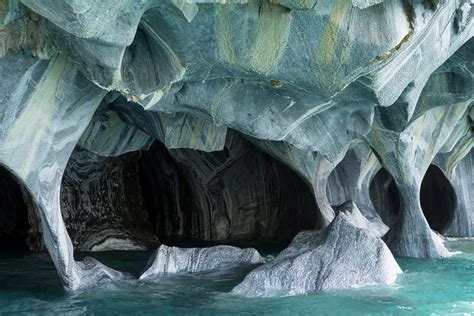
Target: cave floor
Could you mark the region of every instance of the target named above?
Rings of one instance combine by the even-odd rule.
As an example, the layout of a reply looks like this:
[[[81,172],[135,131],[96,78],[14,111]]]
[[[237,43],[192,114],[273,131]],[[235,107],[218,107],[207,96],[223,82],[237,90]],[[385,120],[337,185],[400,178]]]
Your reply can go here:
[[[67,294],[62,289],[52,262],[46,253],[12,253],[0,255],[0,314],[6,313],[99,314],[127,313],[155,314],[158,310],[160,315],[175,314],[233,314],[237,313],[262,314],[342,314],[346,315],[365,314],[433,314],[472,313],[474,309],[474,239],[450,240],[449,245],[451,249],[458,252],[455,256],[443,259],[418,259],[396,258],[404,272],[393,286],[376,286],[329,293],[267,298],[243,298],[225,294],[242,280],[247,270],[237,270],[161,279],[157,282],[130,280],[105,285],[79,293]],[[96,258],[111,266],[137,275],[146,263],[151,252],[130,251],[126,252],[94,253]],[[267,257],[270,261],[272,256],[267,253]]]

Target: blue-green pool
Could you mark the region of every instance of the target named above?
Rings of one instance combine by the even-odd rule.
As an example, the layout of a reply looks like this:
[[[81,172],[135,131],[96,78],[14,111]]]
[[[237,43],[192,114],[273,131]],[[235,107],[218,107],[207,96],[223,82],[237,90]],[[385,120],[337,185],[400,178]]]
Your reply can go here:
[[[280,315],[315,314],[321,315],[394,314],[437,315],[474,313],[474,240],[459,240],[450,242],[451,249],[459,251],[458,255],[446,259],[432,260],[408,259],[402,258],[398,260],[404,272],[394,286],[362,288],[334,293],[316,294],[288,297],[264,298],[242,298],[225,294],[244,277],[246,271],[238,270],[193,276],[165,279],[155,283],[131,280],[110,284],[80,293],[67,294],[62,291],[53,266],[47,254],[37,253],[0,255],[0,314],[36,313],[59,314],[149,314],[164,315],[179,314],[212,315],[237,314]],[[150,252],[115,252],[94,255],[99,259],[111,266],[138,274],[149,256]]]

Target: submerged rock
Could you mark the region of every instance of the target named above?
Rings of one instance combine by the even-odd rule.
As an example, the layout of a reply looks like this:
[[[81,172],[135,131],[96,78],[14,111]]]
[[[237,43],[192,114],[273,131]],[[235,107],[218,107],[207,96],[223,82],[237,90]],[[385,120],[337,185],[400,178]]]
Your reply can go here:
[[[276,257],[273,262],[261,266],[250,272],[242,282],[233,289],[233,293],[248,296],[270,296],[278,294],[299,294],[357,287],[378,284],[390,284],[395,282],[398,274],[402,272],[390,251],[383,241],[368,230],[357,227],[351,215],[341,211],[329,226],[324,231],[304,231],[297,235],[289,246]]]
[[[170,247],[162,244],[156,251],[150,259],[145,272],[139,277],[142,279],[157,277],[161,275],[186,272],[201,272],[232,268],[234,267],[256,265],[264,262],[258,251],[252,248],[241,249],[236,247],[223,245],[205,248],[188,248]]]
[[[117,271],[104,265],[97,260],[93,258],[89,257],[85,257],[82,261],[76,261],[72,275],[75,282],[73,283],[81,285],[71,290],[85,289],[89,288],[112,281],[114,281],[132,278],[131,274],[124,272]]]

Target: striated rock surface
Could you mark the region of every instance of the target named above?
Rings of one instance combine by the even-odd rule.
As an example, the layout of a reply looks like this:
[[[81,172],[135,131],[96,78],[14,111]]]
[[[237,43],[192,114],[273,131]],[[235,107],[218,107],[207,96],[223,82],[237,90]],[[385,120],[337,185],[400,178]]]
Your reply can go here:
[[[69,160],[61,184],[61,208],[66,227],[76,250],[88,251],[125,250],[149,249],[155,248],[160,244],[153,230],[153,226],[144,207],[138,171],[139,153],[133,153],[116,157],[103,157],[76,147]]]
[[[388,248],[380,238],[360,226],[366,226],[359,219],[359,214],[346,211],[338,214],[330,225],[324,231],[304,231],[298,234],[289,246],[284,250],[271,262],[261,266],[250,272],[241,283],[233,289],[232,293],[248,296],[269,296],[285,294],[291,295],[304,293],[325,291],[378,284],[390,284],[394,282],[401,270]]]
[[[241,249],[233,246],[217,246],[206,248],[186,248],[170,247],[165,245],[161,245],[152,256],[150,259],[145,272],[139,277],[142,279],[156,278],[163,275],[189,272],[187,273],[213,271],[242,266],[249,266],[263,263],[264,261],[256,249],[250,248]]]
[[[61,214],[59,199],[61,179],[69,157],[81,135],[105,94],[103,90],[96,87],[83,77],[74,65],[61,56],[56,56],[49,61],[38,61],[25,54],[9,54],[0,60],[0,72],[4,76],[0,97],[3,106],[0,124],[0,160],[25,186],[38,210],[45,245],[49,252],[66,289],[75,290],[92,284],[82,277],[85,267],[74,260],[72,243],[67,233]],[[111,269],[91,262],[87,268],[89,272],[93,271],[95,276],[88,276],[97,281],[122,277],[121,273],[110,273]]]
[[[374,177],[382,167],[376,157],[373,151],[364,143],[353,144],[344,158],[331,173],[328,180],[327,193],[328,199],[332,205],[339,205],[349,200],[354,201],[354,207],[359,209],[364,212],[363,217],[371,222],[370,226],[377,231],[377,235],[382,236],[387,232],[389,228],[382,220],[372,202],[370,195],[370,185]]]
[[[468,154],[462,158],[459,157],[453,168],[449,168],[449,158],[455,155],[440,155],[436,161],[436,163],[440,165],[450,181],[454,189],[456,201],[455,206],[454,215],[443,232],[446,236],[463,237],[474,237],[474,182],[474,151],[470,150]],[[468,148],[472,147],[472,140]]]
[[[40,232],[66,289],[73,290],[89,284],[83,271],[94,271],[97,280],[110,280],[121,276],[96,263],[90,263],[97,269],[89,269],[75,261],[73,245],[62,216],[61,182],[72,153],[78,146],[98,156],[111,157],[149,149],[153,142],[158,141],[178,152],[171,155],[195,190],[199,185],[200,206],[211,207],[211,214],[202,221],[190,220],[191,226],[182,225],[182,218],[167,222],[166,229],[209,239],[237,237],[241,226],[266,227],[262,230],[271,237],[278,233],[271,215],[245,217],[245,210],[265,209],[255,207],[255,201],[270,201],[268,197],[246,200],[254,193],[280,192],[254,183],[241,195],[228,189],[229,176],[239,175],[236,156],[226,158],[227,143],[235,132],[297,173],[311,191],[317,206],[304,210],[314,212],[316,226],[327,227],[337,215],[333,206],[351,198],[371,222],[384,229],[368,199],[371,180],[381,166],[392,177],[400,197],[400,209],[390,220],[385,242],[396,255],[414,257],[442,257],[449,254],[438,235],[432,231],[420,201],[421,185],[430,165],[437,164],[451,183],[459,203],[449,232],[461,235],[469,235],[472,183],[460,170],[473,168],[460,163],[473,145],[474,5],[472,1],[305,0],[209,1],[106,0],[102,1],[0,0],[0,162],[27,191],[29,207],[37,213],[35,236]],[[83,203],[89,194],[79,194],[86,184],[65,195],[81,197],[70,205],[75,213],[82,213],[76,205],[85,205],[84,217],[90,227],[93,204]],[[156,168],[175,181],[178,177],[164,168]],[[260,152],[255,152],[256,164],[265,160]],[[111,215],[99,208],[95,218]],[[232,212],[223,202],[232,201]],[[250,160],[254,149],[249,149],[246,157]],[[258,176],[259,181],[268,181],[268,176]],[[238,185],[245,186],[243,173]],[[266,166],[248,170],[270,170]],[[70,227],[80,227],[81,223],[70,223]],[[210,224],[201,235],[200,229]]]
[[[320,227],[317,207],[311,192],[300,178],[285,166],[256,148],[237,133],[233,132],[227,135],[224,151],[210,153],[185,149],[175,149],[167,151],[162,146],[156,145],[149,151],[142,153],[142,168],[143,187],[146,191],[147,208],[151,218],[156,218],[155,227],[157,234],[169,241],[175,239],[190,239],[206,241],[235,242],[289,242],[300,230]]]

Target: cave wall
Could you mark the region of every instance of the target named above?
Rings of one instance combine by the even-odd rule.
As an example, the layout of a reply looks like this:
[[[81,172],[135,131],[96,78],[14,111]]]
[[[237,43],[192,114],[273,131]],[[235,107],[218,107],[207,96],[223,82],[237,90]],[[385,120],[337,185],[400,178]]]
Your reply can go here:
[[[466,204],[466,200],[469,201],[472,190],[472,184],[465,181],[458,183],[452,180],[449,180],[438,166],[431,164],[423,178],[420,193],[420,200],[423,213],[427,221],[431,228],[441,234],[456,237],[468,237],[472,223],[471,216],[472,212],[472,208],[470,204]],[[370,185],[370,197],[374,204],[376,210],[382,219],[384,223],[390,226],[394,225],[399,215],[400,207],[400,195],[393,177],[386,170],[382,169],[375,175]],[[469,161],[470,154],[455,168],[468,176],[463,179],[470,179],[470,173],[472,168]]]
[[[382,168],[376,174],[371,182],[369,190],[370,197],[374,205],[377,212],[385,224],[391,227],[395,222],[399,213],[400,205],[400,198],[398,190],[393,178],[386,170]]]
[[[210,153],[186,149],[173,149],[168,152],[158,143],[149,151],[142,153],[142,168],[143,186],[148,188],[147,195],[154,197],[148,204],[148,210],[157,218],[156,229],[158,235],[172,242],[173,239],[188,239],[207,241],[232,242],[289,242],[298,231],[318,227],[318,210],[311,192],[300,178],[292,171],[281,163],[262,152],[237,133],[229,133],[224,150]]]
[[[446,235],[456,237],[474,237],[474,151],[470,149],[470,152],[459,162],[451,175],[450,180],[455,192],[456,200],[455,208],[453,217],[448,226],[444,232]]]
[[[13,176],[9,171],[2,167],[0,169],[0,251],[9,250],[18,250],[22,251],[34,246],[30,241],[31,237],[29,233],[30,226],[28,218],[28,207],[24,200],[21,185],[17,183]]]
[[[62,180],[61,193],[61,208],[66,227],[75,248],[84,251],[155,249],[162,240],[172,244],[178,241],[228,243],[288,243],[299,230],[318,228],[319,212],[311,192],[302,180],[291,170],[255,147],[236,132],[231,132],[228,137],[224,150],[209,153],[190,149],[167,149],[161,142],[156,142],[149,150],[127,153],[113,157],[100,156],[77,146],[69,160]]]
[[[76,146],[69,160],[62,180],[61,193],[61,208],[66,227],[76,249],[86,251],[123,250],[150,249],[158,247],[159,242],[152,229],[153,225],[150,221],[144,207],[138,172],[139,152],[131,153],[115,157],[102,157]]]
[[[134,151],[145,150],[156,140],[175,150],[223,151],[228,132],[234,130],[244,135],[265,152],[297,172],[311,189],[319,208],[322,226],[329,226],[336,214],[329,200],[341,194],[331,192],[330,176],[354,143],[366,143],[383,167],[393,178],[400,195],[399,214],[384,239],[393,253],[401,256],[437,258],[450,255],[441,237],[433,232],[422,210],[420,192],[424,175],[437,156],[447,154],[450,162],[440,167],[454,186],[458,199],[466,200],[454,180],[456,166],[472,147],[473,93],[474,5],[470,0],[432,2],[420,1],[311,1],[297,4],[293,1],[228,1],[224,4],[150,0],[86,1],[1,0],[0,9],[0,163],[9,169],[27,189],[40,220],[43,239],[66,289],[73,290],[103,281],[125,276],[95,261],[77,261],[74,257],[74,247],[63,220],[60,199],[62,178],[71,154],[78,145],[98,155],[114,157]],[[188,159],[176,156],[177,163],[197,185],[206,177],[191,175]],[[216,213],[223,214],[221,203],[209,198],[208,205],[216,206]],[[192,157],[193,163],[215,160],[203,155]],[[461,179],[464,184],[472,191],[471,180]],[[225,235],[228,227],[224,224],[218,235]],[[211,186],[203,190],[223,193]],[[227,221],[220,214],[214,222]],[[194,195],[191,187],[185,194]]]
[[[370,194],[370,186],[374,177],[381,168],[381,166],[373,151],[364,143],[357,143],[350,148],[341,162],[332,171],[328,179],[326,194],[331,205],[340,205],[348,201],[353,201],[357,206],[365,217],[371,222],[374,229],[382,235],[386,233],[389,228],[380,216],[373,203]]]

